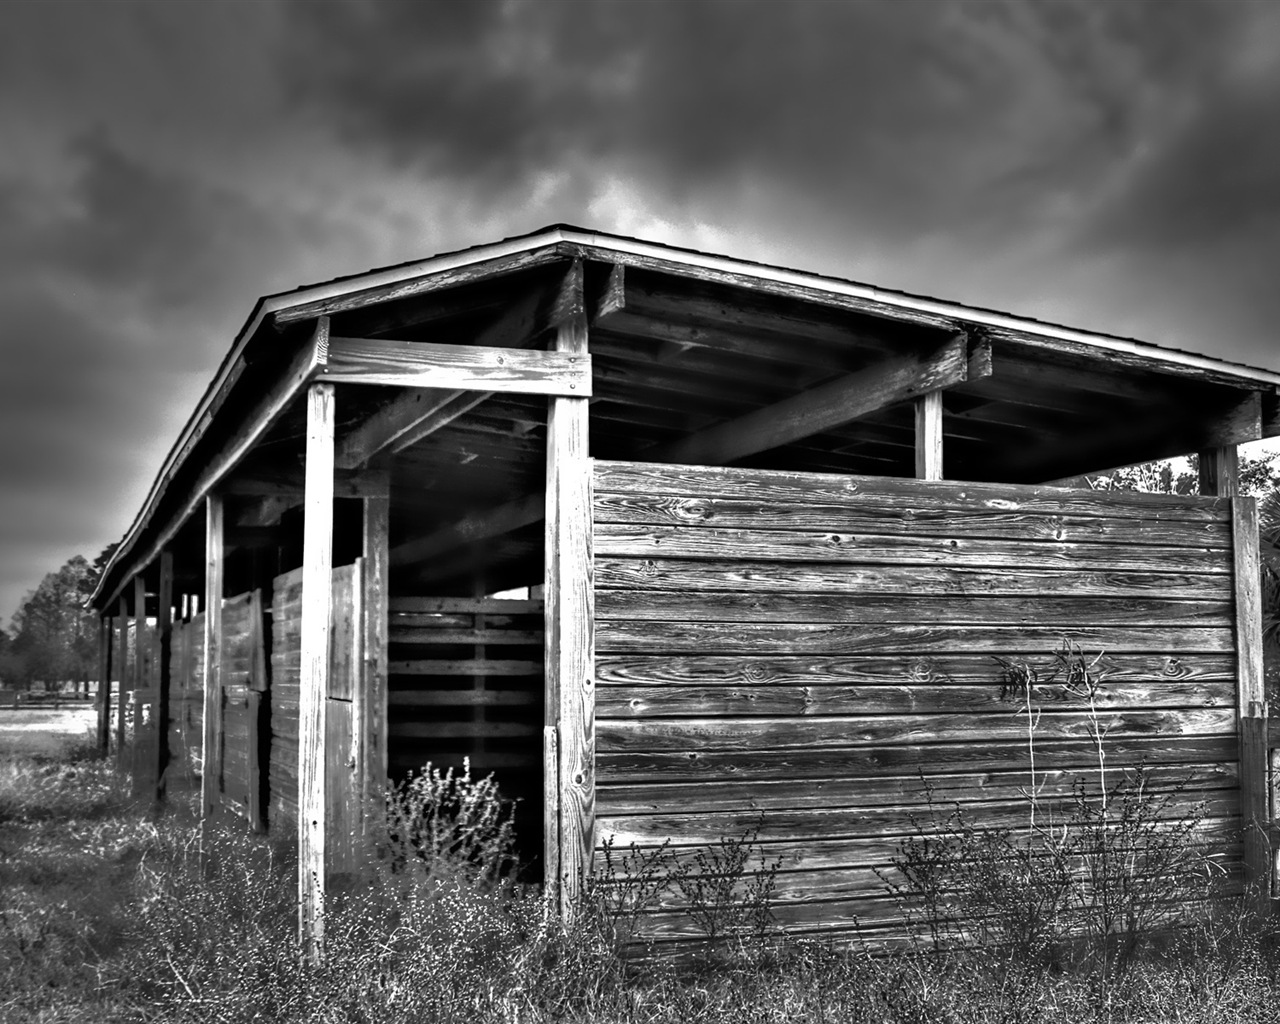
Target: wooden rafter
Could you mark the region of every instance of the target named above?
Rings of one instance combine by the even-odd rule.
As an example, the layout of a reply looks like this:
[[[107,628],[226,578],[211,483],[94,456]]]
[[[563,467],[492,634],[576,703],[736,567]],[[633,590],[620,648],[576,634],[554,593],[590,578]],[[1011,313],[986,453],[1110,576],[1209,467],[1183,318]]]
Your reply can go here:
[[[339,440],[335,456],[336,467],[350,469],[357,468],[383,452],[393,454],[415,444],[486,400],[491,393],[448,389],[412,387],[402,392]],[[548,296],[544,288],[534,288],[526,291],[499,316],[469,341],[477,347],[511,349],[531,346],[555,317],[555,310],[547,311]]]
[[[644,451],[644,458],[657,462],[718,465],[787,444],[835,428],[892,405],[968,380],[969,366],[966,339],[957,336],[932,349],[891,358],[859,372],[822,385],[730,421],[705,429],[672,444]]]

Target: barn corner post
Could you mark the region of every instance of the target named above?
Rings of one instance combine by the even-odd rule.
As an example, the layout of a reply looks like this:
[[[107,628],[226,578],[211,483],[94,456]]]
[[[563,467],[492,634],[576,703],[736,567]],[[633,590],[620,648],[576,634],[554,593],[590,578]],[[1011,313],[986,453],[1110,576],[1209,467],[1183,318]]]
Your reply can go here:
[[[1231,510],[1234,585],[1236,614],[1237,712],[1245,897],[1259,913],[1270,913],[1273,853],[1270,849],[1268,718],[1262,652],[1262,623],[1259,525],[1256,501],[1239,493],[1238,454],[1235,445],[1209,449],[1199,453],[1199,479],[1201,494],[1227,499]]]
[[[544,795],[556,805],[546,807],[544,819],[544,875],[550,899],[558,901],[561,918],[570,916],[593,860],[595,787],[594,724],[595,713],[591,497],[591,467],[588,455],[588,396],[549,398],[546,461],[545,580],[546,729],[544,733],[544,771],[548,777],[554,768],[556,778],[544,777]],[[588,334],[581,261],[575,261],[567,272],[556,303],[554,351],[584,357],[588,356]]]
[[[332,548],[334,480],[334,385],[314,382],[307,391],[307,423],[303,525],[303,564],[300,633],[299,747],[298,776],[298,846],[299,938],[304,956],[316,963],[323,954],[326,859],[326,728],[325,716],[329,666],[329,643],[332,596]]]

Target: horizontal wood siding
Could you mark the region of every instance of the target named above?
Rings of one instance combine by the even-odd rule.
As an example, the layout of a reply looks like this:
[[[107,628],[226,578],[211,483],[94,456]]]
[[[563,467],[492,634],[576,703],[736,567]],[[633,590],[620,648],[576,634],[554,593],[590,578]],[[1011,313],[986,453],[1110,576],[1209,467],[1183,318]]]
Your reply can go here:
[[[1046,813],[1069,798],[1077,777],[1096,790],[1100,777],[1088,700],[1050,682],[1033,687],[1035,778],[1029,776],[1027,703],[1006,687],[998,658],[1027,662],[1046,675],[1063,643],[1074,643],[1101,676],[1095,723],[1105,734],[1107,785],[1145,762],[1152,787],[1171,794],[1170,815],[1205,802],[1204,839],[1225,849],[1224,865],[1238,878],[1238,742],[1230,505],[1210,498],[643,464],[598,462],[595,467],[597,842],[653,849],[667,842],[679,857],[756,826],[769,859],[779,858],[776,917],[789,931],[833,935],[856,928],[886,938],[900,928],[899,914],[878,875],[933,802],[945,811],[960,802],[971,819],[990,827],[1027,823],[1027,792],[1034,782]],[[668,901],[650,919],[650,933],[663,941],[697,937],[688,916]]]

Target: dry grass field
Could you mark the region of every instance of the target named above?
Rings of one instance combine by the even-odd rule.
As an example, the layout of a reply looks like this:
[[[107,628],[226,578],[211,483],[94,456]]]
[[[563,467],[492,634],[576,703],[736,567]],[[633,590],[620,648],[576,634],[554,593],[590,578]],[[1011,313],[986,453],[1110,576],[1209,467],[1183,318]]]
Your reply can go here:
[[[302,1022],[533,1024],[667,1024],[849,1022],[920,1024],[1163,1022],[1218,1024],[1280,1021],[1280,965],[1272,925],[1232,912],[1187,921],[1179,933],[1124,961],[1085,958],[1064,966],[1012,941],[973,953],[940,956],[921,947],[886,956],[863,949],[791,944],[767,932],[723,940],[682,964],[642,959],[615,941],[642,892],[624,885],[596,887],[578,909],[575,927],[565,930],[534,896],[505,883],[509,852],[495,795],[481,783],[428,778],[393,798],[391,819],[403,833],[414,819],[431,821],[417,845],[389,836],[373,880],[331,904],[326,961],[314,966],[300,961],[294,938],[296,869],[288,850],[241,832],[199,827],[187,808],[173,806],[162,816],[132,801],[109,763],[83,756],[84,709],[7,713],[0,720],[0,1020],[8,1024],[97,1024],[101,1022]],[[729,885],[705,908],[723,925],[741,918]]]
[[[33,755],[47,757],[60,757],[84,742],[96,720],[96,711],[89,703],[54,709],[50,707],[0,707],[0,755]]]

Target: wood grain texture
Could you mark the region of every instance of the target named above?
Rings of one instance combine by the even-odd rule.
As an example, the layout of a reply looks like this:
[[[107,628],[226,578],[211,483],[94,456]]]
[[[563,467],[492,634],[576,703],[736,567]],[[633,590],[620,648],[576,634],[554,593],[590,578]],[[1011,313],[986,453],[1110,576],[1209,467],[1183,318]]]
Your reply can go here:
[[[1053,568],[1098,571],[1156,572],[1164,569],[1188,573],[1218,573],[1230,571],[1220,549],[1100,544],[1008,541],[919,534],[896,536],[866,535],[815,530],[690,528],[599,523],[595,524],[595,551],[605,556],[720,559],[727,550],[740,550],[759,561],[841,563],[893,563],[904,565]]]
[[[298,836],[299,867],[299,932],[307,955],[314,960],[320,957],[323,944],[327,854],[326,745],[325,710],[329,657],[333,515],[334,385],[313,383],[307,394],[306,489],[304,523],[300,629]]]
[[[593,561],[591,519],[591,473],[588,437],[589,404],[584,398],[551,398],[547,422],[545,550],[545,593],[546,707],[557,732],[559,795],[559,893],[561,915],[569,915],[591,864],[594,821],[595,761]],[[589,346],[581,263],[575,262],[563,282],[557,304],[567,312],[556,334],[554,350],[569,355],[585,355]]]
[[[942,390],[933,390],[915,400],[916,458],[916,479],[934,481],[944,479],[944,450]]]
[[[1150,652],[1160,655],[1222,654],[1235,649],[1234,631],[1226,624],[1213,627],[1114,627],[1010,625],[954,626],[912,625],[871,626],[818,623],[757,623],[747,630],[735,622],[641,622],[601,619],[596,625],[596,641],[599,652],[636,653],[659,650],[671,653],[739,654],[750,655],[786,650],[796,653],[933,655],[962,651],[991,654],[1028,649],[1049,654],[1068,641],[1089,652],[1132,653]]]
[[[318,369],[322,379],[330,382],[473,391],[487,393],[553,395],[577,397],[591,397],[591,357],[585,352],[561,350],[545,351],[386,340],[331,338],[326,364]]]
[[[382,807],[388,776],[387,726],[388,722],[388,661],[389,529],[390,503],[388,498],[364,499],[362,511],[363,607],[363,642],[364,662],[361,687],[362,705],[359,727],[364,751],[363,784],[364,814],[362,824],[364,842],[367,847],[376,828],[376,816]]]
[[[1236,633],[1239,670],[1238,683],[1238,724],[1240,740],[1240,809],[1246,828],[1244,839],[1245,878],[1251,898],[1258,909],[1269,909],[1272,871],[1269,835],[1269,763],[1267,737],[1268,719],[1262,646],[1262,611],[1258,514],[1255,499],[1235,496],[1232,500],[1234,536],[1234,576],[1236,588]]]
[[[206,524],[203,659],[203,737],[201,763],[201,797],[202,817],[210,817],[219,803],[222,771],[222,697],[221,652],[225,562],[224,535],[225,512],[222,497],[211,494],[206,500]]]
[[[787,778],[796,780],[845,776],[882,777],[937,770],[944,764],[953,772],[1025,769],[1027,762],[1025,737],[1021,742],[976,744],[965,742],[775,750],[673,751],[614,751],[601,745],[596,757],[599,785],[641,782],[705,782],[731,779],[756,780]],[[1133,766],[1145,759],[1151,763],[1199,765],[1238,760],[1240,746],[1236,736],[1108,737],[1108,764],[1115,766]],[[1036,749],[1037,770],[1093,771],[1097,758],[1076,739],[1040,742]]]
[[[876,495],[853,496],[847,501],[764,500],[596,491],[594,514],[596,523],[764,530],[781,529],[895,536],[928,534],[1025,541],[1227,548],[1230,544],[1230,529],[1226,516],[1212,514],[1190,518],[1168,518],[1158,509],[1147,509],[1145,516],[1128,507],[1109,508],[1104,500],[1083,496],[1076,512],[1053,511],[1051,503],[1003,501],[963,502],[934,497],[926,491],[888,503]]]
[[[1176,817],[1204,798],[1216,822],[1239,822],[1243,738],[1237,731],[1236,612],[1232,509],[1224,501],[1073,492],[1059,489],[597,462],[594,513],[598,837],[687,856],[758,824],[768,854],[785,856],[778,904],[785,927],[816,935],[838,926],[836,915],[884,895],[872,868],[886,863],[934,800],[962,803],[979,827],[1020,826],[1033,789],[1051,816],[1081,783],[1096,794],[1102,784],[1094,740],[1105,733],[1107,787],[1143,764]],[[1067,642],[1076,646],[1098,684],[1091,700],[1061,685],[1053,657]],[[645,922],[669,938],[691,936],[677,900]],[[1028,663],[1039,673],[1028,693],[1011,693],[1000,658]],[[898,914],[879,908],[876,926],[890,936]],[[1239,858],[1240,843],[1223,832],[1222,852]],[[1028,730],[1034,735],[1035,775],[1029,773]]]
[[[1089,492],[1059,487],[941,481],[926,489],[910,479],[722,467],[656,465],[651,463],[596,460],[594,466],[596,492],[677,496],[681,498],[733,498],[761,502],[856,504],[863,507],[969,509],[996,511],[1018,510],[1048,514],[1208,519],[1228,524],[1231,515],[1227,502],[1193,495],[1171,495],[1130,492]]]
[[[684,622],[700,618],[744,625],[760,623],[907,624],[926,622],[938,626],[962,624],[1026,624],[1041,628],[1100,625],[1110,628],[1125,626],[1218,626],[1229,620],[1234,605],[1228,601],[1168,600],[1152,596],[1113,598],[1088,598],[1069,596],[959,596],[917,597],[905,595],[770,594],[709,592],[599,590],[595,599],[600,619],[659,622]]]
[[[1058,593],[1079,598],[1121,598],[1160,597],[1171,600],[1234,601],[1234,589],[1231,575],[1150,570],[1083,570],[1006,566],[912,565],[908,572],[898,565],[863,564],[791,563],[783,570],[774,562],[748,560],[679,559],[596,555],[595,570],[598,592],[609,590],[638,592],[676,590],[713,593],[858,595],[871,599],[917,595],[924,598],[955,597],[971,600],[986,596],[1021,597]]]

